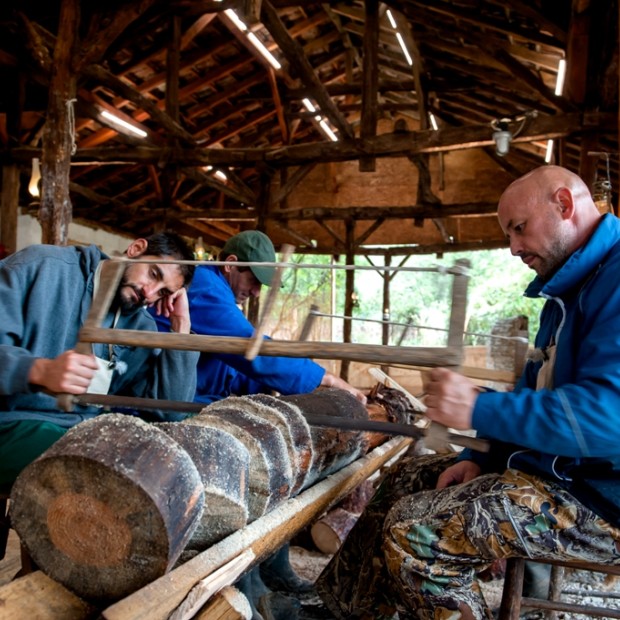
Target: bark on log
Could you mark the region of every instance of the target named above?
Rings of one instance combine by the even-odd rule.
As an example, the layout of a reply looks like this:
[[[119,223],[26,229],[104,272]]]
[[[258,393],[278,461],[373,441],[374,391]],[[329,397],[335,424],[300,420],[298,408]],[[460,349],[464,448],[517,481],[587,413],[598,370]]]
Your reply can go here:
[[[257,394],[244,397],[250,400],[270,407],[276,410],[282,414],[286,420],[291,438],[293,451],[295,454],[299,469],[291,493],[293,495],[297,493],[304,485],[307,477],[311,469],[314,457],[314,453],[312,442],[311,429],[300,410],[294,404],[285,402],[281,399],[265,394]]]
[[[346,431],[324,427],[311,427],[311,433],[314,452],[314,461],[304,484],[304,489],[321,479],[349,464],[367,451],[368,445],[364,433],[352,431]],[[365,407],[350,393],[339,389],[322,389],[306,394],[281,396],[282,401],[296,405],[303,412],[313,412],[331,416],[359,419],[368,419],[368,413]]]
[[[185,451],[161,430],[130,416],[111,414],[97,417],[73,428],[42,455],[22,471],[13,487],[11,497],[11,518],[13,526],[36,564],[47,574],[87,600],[110,601],[123,597],[161,576],[173,566],[197,525],[203,508],[204,490],[198,471]]]
[[[207,406],[200,414],[185,420],[182,424],[198,424],[222,429],[237,437],[246,447],[250,453],[252,465],[249,480],[249,500],[248,505],[249,521],[255,520],[289,496],[292,483],[292,471],[283,437],[278,429],[256,416],[245,412],[238,407],[228,407],[225,400]]]
[[[298,454],[293,443],[293,437],[290,426],[285,416],[276,408],[261,402],[249,396],[241,397],[229,397],[219,403],[226,403],[226,407],[237,407],[249,414],[257,416],[278,430],[282,435],[287,454],[291,467],[292,477],[290,494],[291,494],[298,478],[300,465],[299,462]]]
[[[293,473],[284,436],[277,426],[255,413],[234,405],[228,405],[229,398],[207,406],[203,411],[204,413],[216,415],[232,422],[254,436],[259,441],[268,465],[269,479],[267,512],[276,506],[290,497],[293,481]]]
[[[189,424],[164,423],[156,425],[178,443],[189,455],[196,466],[203,482],[205,498],[204,508],[200,521],[186,547],[191,550],[203,550],[247,524],[248,516],[250,454],[241,441],[229,433],[219,429]]]
[[[373,495],[375,490],[373,482],[369,480],[366,480],[356,487],[350,494],[345,497],[336,506],[354,514],[360,515],[363,511]]]

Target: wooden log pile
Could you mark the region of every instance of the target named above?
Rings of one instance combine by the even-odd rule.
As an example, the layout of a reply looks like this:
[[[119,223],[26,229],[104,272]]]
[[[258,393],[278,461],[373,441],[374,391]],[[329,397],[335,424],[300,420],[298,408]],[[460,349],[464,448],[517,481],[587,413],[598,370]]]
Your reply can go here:
[[[363,455],[369,446],[365,433],[308,427],[303,416],[304,410],[358,418],[369,417],[365,407],[346,391],[322,390],[311,394],[277,399],[260,395],[220,400],[182,423],[151,425],[129,415],[105,414],[76,426],[20,474],[11,495],[11,522],[32,558],[45,573],[85,599],[99,603],[118,600],[168,572],[186,547],[202,550],[279,506],[292,496]]]

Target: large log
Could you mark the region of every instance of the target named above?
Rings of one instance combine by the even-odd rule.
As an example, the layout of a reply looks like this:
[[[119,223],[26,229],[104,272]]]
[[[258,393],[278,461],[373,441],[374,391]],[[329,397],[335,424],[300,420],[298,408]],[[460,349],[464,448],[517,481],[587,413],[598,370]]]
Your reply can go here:
[[[198,471],[185,451],[161,430],[130,416],[109,414],[87,421],[70,430],[18,476],[11,493],[11,522],[34,561],[46,573],[86,600],[113,601],[125,596],[161,576],[173,566],[197,525],[203,508],[204,490]]]
[[[165,620],[198,582],[248,549],[254,551],[257,563],[271,554],[309,523],[376,471],[384,464],[411,444],[410,438],[393,438],[367,455],[279,506],[274,510],[196,556],[183,565],[137,592],[103,611],[101,616],[107,620]]]
[[[299,408],[276,397],[265,394],[257,394],[244,397],[255,403],[259,403],[266,406],[270,409],[279,412],[284,419],[290,436],[292,457],[298,468],[296,478],[291,491],[291,495],[296,494],[304,485],[313,463],[314,453],[312,442],[311,429]]]
[[[253,398],[248,396],[242,397],[230,397],[220,402],[228,408],[233,407],[238,408],[251,415],[257,416],[270,425],[278,430],[282,436],[291,468],[292,476],[290,494],[292,493],[300,473],[300,466],[299,457],[293,441],[293,436],[290,423],[284,415],[276,408]],[[205,411],[213,412],[217,412],[218,405],[214,404],[206,408]]]
[[[205,550],[207,547],[246,525],[248,517],[250,454],[242,442],[233,435],[220,429],[197,425],[173,423],[157,424],[160,428],[181,445],[191,458],[199,471],[204,487],[205,503],[200,521],[187,545],[187,549]]]
[[[199,414],[183,421],[182,424],[195,424],[219,428],[236,436],[246,447],[251,455],[252,465],[250,469],[249,486],[250,493],[248,506],[249,520],[252,521],[261,516],[290,495],[293,477],[284,439],[278,429],[269,423],[239,407],[227,406],[227,398],[208,406]]]

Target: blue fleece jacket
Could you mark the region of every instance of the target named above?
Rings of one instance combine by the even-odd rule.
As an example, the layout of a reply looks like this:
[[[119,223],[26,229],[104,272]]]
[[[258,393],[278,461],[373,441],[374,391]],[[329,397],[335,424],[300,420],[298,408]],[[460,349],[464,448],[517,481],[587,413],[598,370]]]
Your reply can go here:
[[[531,297],[540,296],[547,300],[541,313],[540,326],[535,341],[535,348],[543,350],[553,342],[558,346],[553,376],[553,389],[536,390],[536,377],[542,362],[529,361],[513,393],[488,392],[478,396],[473,413],[473,425],[479,435],[493,440],[491,453],[484,455],[466,450],[460,456],[478,462],[485,471],[500,471],[509,467],[555,480],[566,488],[585,505],[614,525],[620,525],[620,219],[606,214],[588,242],[574,253],[555,275],[545,284],[536,277],[524,294]]]
[[[274,390],[286,395],[310,392],[319,386],[325,373],[323,368],[309,359],[265,356],[258,356],[251,362],[239,355],[208,353],[201,353],[197,368],[197,385],[194,401],[207,403],[234,395],[252,394]],[[188,293],[192,326],[192,332],[203,335],[241,337],[250,338],[255,330],[236,303],[233,291],[217,266],[201,265],[196,270],[193,281]],[[160,331],[169,329],[169,323],[165,318],[155,316]]]
[[[27,382],[27,377],[35,358],[54,358],[75,346],[80,328],[86,318],[92,302],[95,270],[102,259],[108,258],[95,246],[83,247],[67,247],[35,245],[13,254],[0,262],[0,424],[25,419],[49,421],[67,428],[102,411],[96,408],[77,406],[74,413],[63,413],[56,407],[56,399]],[[191,400],[195,387],[195,365],[198,357],[197,353],[113,345],[113,353],[117,362],[109,392],[113,394],[176,400]],[[121,315],[116,325],[117,329],[128,329],[156,331],[155,322],[143,307],[130,314]],[[108,344],[93,344],[93,354],[103,359],[110,359]],[[184,418],[181,414],[147,414],[147,418],[173,420]],[[103,322],[104,327],[111,327],[115,314],[111,311]]]

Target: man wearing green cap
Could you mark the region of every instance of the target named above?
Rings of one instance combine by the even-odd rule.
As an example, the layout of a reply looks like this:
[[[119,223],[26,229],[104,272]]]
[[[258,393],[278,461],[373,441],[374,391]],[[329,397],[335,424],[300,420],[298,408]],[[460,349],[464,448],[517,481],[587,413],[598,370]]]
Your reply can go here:
[[[225,244],[217,259],[226,262],[223,266],[201,265],[196,268],[192,285],[188,292],[192,330],[196,334],[237,337],[252,337],[254,328],[238,306],[251,297],[259,297],[262,284],[269,286],[275,271],[275,267],[266,265],[238,266],[236,262],[276,263],[275,249],[269,237],[260,231],[248,230],[233,236]],[[366,399],[362,393],[309,359],[265,356],[258,356],[251,362],[241,355],[201,352],[197,367],[197,380],[194,401],[207,404],[233,395],[244,395],[276,391],[282,394],[308,393],[320,386],[342,388],[352,393],[364,403]],[[288,558],[288,544],[284,546],[269,559],[261,565],[260,574],[272,588],[298,592],[311,588],[311,583],[301,579],[294,573]],[[244,578],[242,590],[254,604],[266,590],[257,568]],[[295,617],[295,611],[286,606],[278,613],[272,608],[272,617],[290,619]],[[167,320],[154,314],[160,331],[169,331]],[[261,615],[253,614],[255,619]]]
[[[222,266],[201,265],[196,270],[192,286],[188,291],[192,328],[196,334],[249,338],[254,334],[254,328],[238,306],[251,297],[258,297],[263,284],[269,286],[275,270],[273,266],[254,265],[250,267],[236,266],[236,262],[271,263],[276,262],[275,248],[269,237],[260,231],[248,230],[233,236],[225,244],[217,259],[227,263]],[[240,355],[202,352],[197,367],[197,386],[194,400],[205,404],[234,395],[243,395],[276,391],[284,395],[310,392],[320,386],[341,388],[353,393],[359,400],[366,401],[362,393],[309,359],[282,357],[258,356],[250,362]],[[155,316],[159,329],[166,332],[169,328],[165,318]]]

